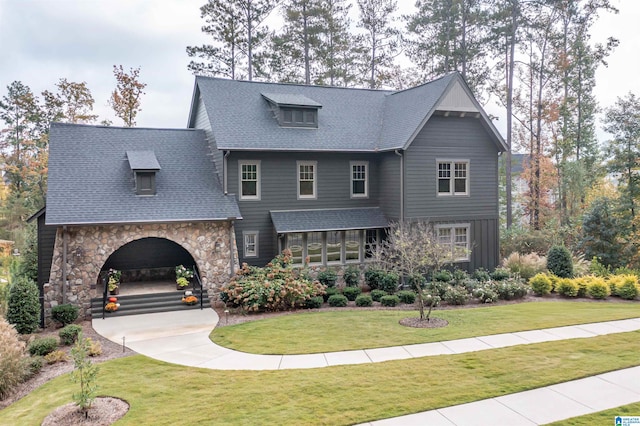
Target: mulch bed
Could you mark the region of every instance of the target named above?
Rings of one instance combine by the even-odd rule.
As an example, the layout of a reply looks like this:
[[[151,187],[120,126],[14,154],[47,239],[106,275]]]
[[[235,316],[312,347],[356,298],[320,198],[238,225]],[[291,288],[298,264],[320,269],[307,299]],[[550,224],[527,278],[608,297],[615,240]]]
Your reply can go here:
[[[67,404],[56,409],[47,416],[43,421],[42,426],[80,426],[84,425],[99,426],[108,426],[114,423],[126,414],[129,409],[129,404],[121,399],[109,397],[98,397],[93,402],[87,416],[73,403]]]

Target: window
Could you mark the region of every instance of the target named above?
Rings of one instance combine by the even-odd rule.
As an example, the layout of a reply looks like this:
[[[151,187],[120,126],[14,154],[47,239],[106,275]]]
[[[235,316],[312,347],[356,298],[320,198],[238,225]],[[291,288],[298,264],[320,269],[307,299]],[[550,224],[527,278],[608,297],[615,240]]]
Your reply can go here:
[[[259,233],[256,231],[243,231],[244,247],[244,257],[258,257],[258,237]]]
[[[452,261],[469,261],[469,224],[456,224],[454,225],[436,225],[438,242],[445,247],[447,251],[450,251]]]
[[[360,262],[360,231],[356,230],[350,230],[345,232],[345,253],[347,262]]]
[[[136,184],[136,195],[156,195],[155,180],[155,172],[144,172],[139,171],[135,172]]]
[[[322,242],[323,232],[308,232],[307,235],[307,255],[309,259],[309,264],[311,265],[322,264],[323,260],[323,240]]]
[[[239,161],[240,195],[240,200],[260,200],[260,161]]]
[[[311,108],[281,108],[281,125],[291,127],[317,127],[317,109]]]
[[[303,233],[292,233],[287,235],[287,248],[291,251],[292,255],[292,265],[303,265]]]
[[[365,259],[372,259],[379,243],[379,234],[377,229],[369,229],[365,231]]]
[[[342,231],[331,231],[327,232],[326,243],[327,259],[327,263],[343,263],[342,258]]]
[[[316,199],[316,162],[300,161],[297,163],[298,169],[298,198],[303,199]]]
[[[368,162],[351,162],[351,198],[364,198],[368,197]]]
[[[441,196],[444,195],[469,195],[469,162],[465,160],[466,161],[437,160],[437,167],[438,172],[437,181],[437,194]]]

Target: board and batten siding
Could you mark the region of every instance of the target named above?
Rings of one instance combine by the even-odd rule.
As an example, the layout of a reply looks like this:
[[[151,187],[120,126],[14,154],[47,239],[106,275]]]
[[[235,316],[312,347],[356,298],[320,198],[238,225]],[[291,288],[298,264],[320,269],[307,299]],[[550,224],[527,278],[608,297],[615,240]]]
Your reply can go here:
[[[204,130],[206,138],[210,148],[220,184],[222,183],[223,163],[223,153],[217,149],[217,145],[214,138],[208,114],[201,96],[198,96],[198,99],[195,113],[194,128]]]
[[[498,179],[498,150],[480,120],[472,117],[456,117],[432,116],[405,152],[405,218],[410,219],[419,219],[428,220],[434,223],[470,223],[470,242],[472,253],[466,266],[472,271],[482,266],[488,269],[495,268],[499,262]],[[469,161],[468,169],[469,177],[469,195],[461,196],[437,196],[437,160],[458,160]]]
[[[351,153],[305,153],[239,152],[233,151],[227,159],[227,172],[228,190],[230,194],[236,194],[243,219],[235,222],[235,228],[240,262],[262,266],[278,254],[278,240],[269,212],[273,210],[291,210],[375,207],[379,204],[379,189],[377,156],[373,154]],[[260,200],[240,200],[238,162],[246,160],[260,160]],[[317,161],[317,176],[316,199],[297,199],[297,161]],[[369,161],[368,198],[351,198],[350,161]],[[259,231],[258,257],[244,258],[243,235],[245,231]]]

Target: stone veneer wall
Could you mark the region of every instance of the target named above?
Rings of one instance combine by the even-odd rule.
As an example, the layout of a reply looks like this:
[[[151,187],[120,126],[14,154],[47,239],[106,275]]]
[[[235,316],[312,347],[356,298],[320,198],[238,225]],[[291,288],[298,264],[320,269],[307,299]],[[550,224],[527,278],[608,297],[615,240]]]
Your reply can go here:
[[[238,256],[235,238],[235,232],[231,232],[232,241],[230,246],[230,229],[234,230],[232,222],[195,222],[160,224],[146,224],[87,226],[68,226],[66,231],[68,235],[67,258],[67,279],[66,296],[67,302],[80,307],[80,315],[90,316],[91,298],[101,294],[101,289],[96,289],[99,272],[110,255],[123,245],[136,240],[149,237],[165,238],[180,245],[191,254],[197,265],[205,289],[212,290],[220,287],[229,280],[230,270],[230,248],[234,250],[234,272],[238,267]],[[51,273],[44,290],[44,306],[46,323],[50,321],[52,307],[62,303],[63,228],[59,227],[56,234]],[[78,258],[74,255],[78,249],[82,249],[83,256]],[[220,248],[214,248],[217,241]]]

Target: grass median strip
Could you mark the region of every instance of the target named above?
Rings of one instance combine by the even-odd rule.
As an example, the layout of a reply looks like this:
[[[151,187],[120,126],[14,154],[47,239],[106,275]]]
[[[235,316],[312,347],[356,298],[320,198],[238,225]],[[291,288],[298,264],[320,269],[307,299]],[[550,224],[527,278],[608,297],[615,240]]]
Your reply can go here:
[[[535,302],[464,309],[440,310],[433,312],[432,316],[449,320],[449,326],[437,329],[420,329],[401,326],[398,321],[403,318],[417,316],[417,311],[356,310],[323,312],[304,312],[214,329],[211,335],[212,341],[222,346],[249,353],[264,354],[300,354],[365,349],[441,341],[511,332],[640,317],[640,303],[634,302],[605,303],[599,302]]]
[[[172,365],[138,356],[110,361],[101,365],[99,377],[99,394],[122,398],[131,405],[130,411],[118,424],[127,425],[148,424],[161,425],[184,424],[319,424],[334,425],[359,423],[439,408],[517,392],[633,366],[640,364],[640,331],[582,339],[577,339],[498,349],[466,354],[430,357],[363,365],[332,367],[308,370],[260,371],[216,371]],[[16,403],[0,412],[0,424],[25,425],[40,424],[45,416],[56,407],[69,402],[77,387],[66,374],[50,382]]]
[[[635,403],[627,405],[591,414],[572,418],[549,424],[547,426],[582,426],[605,425],[614,425],[616,416],[627,416],[636,417],[640,416],[640,403]]]

